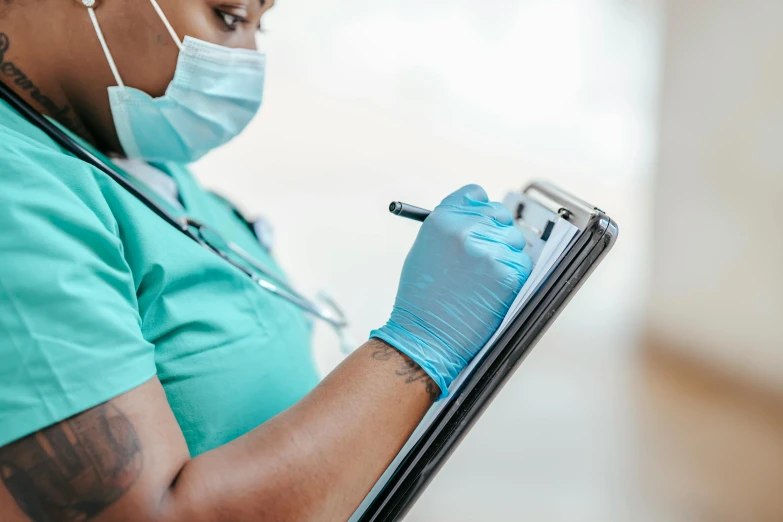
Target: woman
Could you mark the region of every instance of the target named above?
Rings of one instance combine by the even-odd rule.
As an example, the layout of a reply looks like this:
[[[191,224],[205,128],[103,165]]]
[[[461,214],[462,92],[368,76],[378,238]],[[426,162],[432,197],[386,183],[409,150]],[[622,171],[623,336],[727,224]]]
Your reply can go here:
[[[260,287],[247,275],[166,222],[128,188],[66,150],[4,101],[0,101],[0,496],[0,520],[9,521],[347,520],[431,405],[494,332],[531,270],[522,235],[513,225],[510,213],[473,184],[453,193],[426,219],[405,263],[390,320],[319,384],[310,353],[310,319],[300,306]],[[255,50],[255,32],[272,1],[266,0],[86,0],[5,0],[0,6],[0,83],[103,160],[112,163],[132,185],[171,214],[205,223],[247,251],[268,279],[285,281],[278,265],[228,204],[202,190],[183,166],[241,132],[260,105],[264,61]]]

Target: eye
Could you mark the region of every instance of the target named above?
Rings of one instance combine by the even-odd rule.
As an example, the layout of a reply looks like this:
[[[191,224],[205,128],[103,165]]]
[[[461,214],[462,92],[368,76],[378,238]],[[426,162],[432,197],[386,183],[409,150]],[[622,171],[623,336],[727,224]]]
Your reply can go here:
[[[225,26],[228,31],[236,31],[238,24],[242,24],[247,23],[246,19],[231,13],[226,12],[221,10],[215,10],[215,13]]]

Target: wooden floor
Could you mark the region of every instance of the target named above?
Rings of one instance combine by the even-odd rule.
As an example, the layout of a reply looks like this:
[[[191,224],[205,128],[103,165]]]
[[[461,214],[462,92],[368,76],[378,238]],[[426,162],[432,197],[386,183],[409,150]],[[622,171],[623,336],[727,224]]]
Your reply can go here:
[[[714,379],[700,377],[699,373],[666,357],[647,356],[632,330],[594,330],[592,335],[584,335],[592,326],[574,314],[564,314],[512,379],[405,519],[409,522],[440,521],[446,522],[503,521],[567,522],[783,522],[783,408]]]
[[[641,426],[644,445],[649,453],[643,473],[648,497],[685,514],[685,520],[783,522],[783,403],[752,389],[742,389],[742,385],[711,372],[701,372],[686,361],[677,360],[658,352],[646,359],[638,393],[640,409],[646,413]]]

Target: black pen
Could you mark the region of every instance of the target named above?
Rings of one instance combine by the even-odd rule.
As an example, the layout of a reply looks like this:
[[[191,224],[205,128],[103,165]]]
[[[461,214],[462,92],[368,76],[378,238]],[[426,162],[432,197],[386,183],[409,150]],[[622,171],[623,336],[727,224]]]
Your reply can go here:
[[[389,206],[389,211],[394,214],[399,216],[418,221],[423,222],[432,211],[397,201],[391,203]]]

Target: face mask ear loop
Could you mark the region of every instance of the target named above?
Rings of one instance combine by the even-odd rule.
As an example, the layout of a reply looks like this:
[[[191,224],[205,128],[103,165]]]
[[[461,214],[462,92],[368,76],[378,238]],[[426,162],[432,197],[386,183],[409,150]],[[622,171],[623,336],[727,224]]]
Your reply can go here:
[[[117,68],[100,27],[93,8],[88,8],[88,12],[96,32],[97,36],[102,47],[110,68],[114,76],[118,86],[124,88],[125,86],[120,76]]]
[[[181,51],[183,46],[181,41],[166,17],[160,7],[156,0],[150,0],[153,7],[157,13],[174,41]]]

